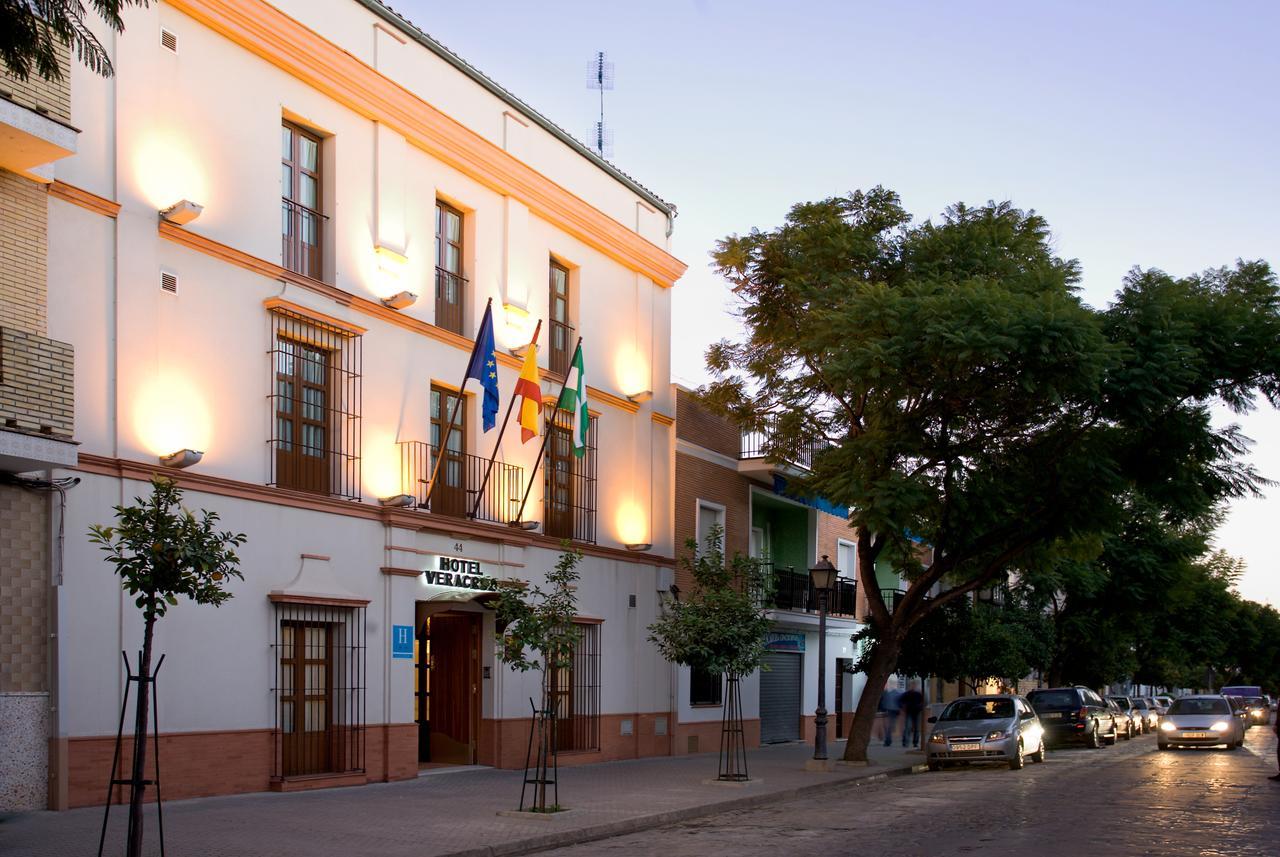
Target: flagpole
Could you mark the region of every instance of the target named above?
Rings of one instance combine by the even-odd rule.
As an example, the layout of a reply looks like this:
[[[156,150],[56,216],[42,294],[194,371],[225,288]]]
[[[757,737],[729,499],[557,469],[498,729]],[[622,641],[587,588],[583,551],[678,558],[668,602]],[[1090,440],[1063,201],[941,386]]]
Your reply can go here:
[[[495,463],[496,457],[517,397],[517,391],[513,387],[513,393],[501,427],[495,443],[493,452],[489,460],[480,485],[476,493],[476,499],[468,518],[475,519]],[[542,325],[542,319],[538,319],[532,339],[528,347],[533,348],[536,354],[537,343]]]
[[[539,466],[544,456],[547,443],[552,433],[556,411],[559,407],[559,403],[563,395],[570,374],[566,371],[565,379],[562,383],[559,395],[555,398],[556,406],[547,422],[547,426],[544,432],[544,438],[540,448],[538,456],[535,460],[523,498],[515,520],[511,525],[519,526],[523,519],[523,513]],[[574,352],[570,362],[571,367],[581,347],[582,337],[578,337]]]
[[[458,391],[446,430],[442,434],[434,463],[423,501],[418,504],[418,508],[423,509],[428,508],[431,499],[441,463],[445,457],[449,439],[456,422],[457,414],[464,401],[465,390],[470,377],[468,373],[464,378],[461,386]],[[479,346],[479,331],[476,342],[473,347],[472,356],[468,360],[468,371],[476,350]],[[490,297],[486,306],[486,313],[491,312],[492,298]]]

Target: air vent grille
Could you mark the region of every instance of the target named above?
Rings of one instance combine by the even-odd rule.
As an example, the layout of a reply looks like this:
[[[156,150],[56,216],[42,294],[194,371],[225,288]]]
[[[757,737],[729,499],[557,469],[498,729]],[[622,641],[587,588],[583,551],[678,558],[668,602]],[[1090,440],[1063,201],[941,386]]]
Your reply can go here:
[[[176,54],[178,53],[178,38],[176,33],[162,28],[161,33],[161,43],[162,47]]]
[[[178,276],[174,273],[167,271],[162,271],[160,281],[161,290],[167,293],[176,295],[178,292]]]

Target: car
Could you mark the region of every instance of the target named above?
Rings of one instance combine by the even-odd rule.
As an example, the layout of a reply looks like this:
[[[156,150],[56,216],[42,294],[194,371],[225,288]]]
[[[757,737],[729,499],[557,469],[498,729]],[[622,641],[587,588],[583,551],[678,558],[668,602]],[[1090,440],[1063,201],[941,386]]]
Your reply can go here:
[[[1151,696],[1146,697],[1143,697],[1151,707],[1155,709],[1158,715],[1164,714],[1169,704],[1163,703],[1157,697]]]
[[[1156,695],[1154,698],[1160,708],[1162,714],[1172,704],[1173,698],[1167,695]]]
[[[1023,697],[1011,694],[963,696],[949,703],[939,716],[927,718],[933,727],[926,745],[926,758],[929,770],[936,771],[947,765],[961,763],[1006,763],[1011,770],[1021,770],[1027,758],[1039,764],[1045,760],[1044,730],[1031,704]]]
[[[1119,733],[1117,719],[1105,702],[1093,691],[1087,687],[1076,686],[1035,690],[1026,695],[1037,715],[1049,745],[1082,742],[1092,748],[1098,748],[1104,743],[1115,744]]]
[[[1143,716],[1140,710],[1135,707],[1133,702],[1128,696],[1107,696],[1107,701],[1116,707],[1119,716],[1123,717],[1121,725],[1121,733],[1126,740],[1130,739],[1136,734],[1141,734],[1143,730]]]
[[[1157,728],[1159,720],[1159,714],[1155,707],[1148,702],[1145,698],[1139,697],[1134,697],[1133,701],[1141,713],[1143,721],[1143,733],[1152,731]]]
[[[1225,746],[1229,749],[1235,749],[1242,745],[1244,740],[1244,726],[1241,718],[1233,715],[1233,707],[1228,698],[1221,695],[1194,695],[1180,697],[1173,702],[1167,713],[1160,718],[1157,742],[1160,750],[1167,750],[1176,747],[1213,746]]]
[[[1243,697],[1247,713],[1246,722],[1247,726],[1262,724],[1269,724],[1271,719],[1269,707],[1265,698],[1260,696],[1254,697]]]

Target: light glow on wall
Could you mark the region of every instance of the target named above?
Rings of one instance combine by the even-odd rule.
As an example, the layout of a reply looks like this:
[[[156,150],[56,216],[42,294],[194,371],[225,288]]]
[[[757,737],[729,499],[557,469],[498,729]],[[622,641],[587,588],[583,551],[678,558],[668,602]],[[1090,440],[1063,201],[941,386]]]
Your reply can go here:
[[[615,353],[614,366],[618,387],[624,395],[634,395],[651,389],[650,368],[646,358],[637,348],[630,346],[620,346]]]
[[[649,541],[648,516],[639,504],[634,501],[626,501],[621,504],[616,514],[615,523],[616,537],[618,541],[624,544],[637,544]]]
[[[213,421],[209,403],[195,379],[180,372],[168,371],[160,373],[143,386],[141,393],[134,400],[132,417],[135,431],[141,445],[155,456],[167,455],[182,449],[193,449],[208,453],[213,447]]]
[[[403,486],[401,477],[400,450],[395,437],[391,432],[366,432],[361,465],[361,470],[365,495],[376,497],[388,497],[402,493],[414,493],[414,486]]]
[[[132,163],[135,180],[139,191],[152,207],[159,211],[182,199],[194,200],[206,205],[210,199],[207,173],[190,144],[179,132],[162,129],[154,129],[143,134],[133,154]]]
[[[385,299],[407,289],[405,274],[408,263],[407,258],[402,254],[386,246],[379,245],[374,248],[376,263],[376,275],[374,281],[374,294],[380,299]]]
[[[536,321],[526,308],[512,303],[503,303],[499,337],[508,349],[515,349],[527,345],[532,336]]]

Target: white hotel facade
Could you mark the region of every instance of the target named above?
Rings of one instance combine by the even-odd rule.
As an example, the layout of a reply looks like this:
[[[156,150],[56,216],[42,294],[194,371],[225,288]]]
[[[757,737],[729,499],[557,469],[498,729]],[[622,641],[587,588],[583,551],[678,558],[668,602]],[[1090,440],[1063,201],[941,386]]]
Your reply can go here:
[[[561,764],[675,753],[675,674],[645,639],[673,578],[674,405],[668,363],[672,288],[686,267],[668,252],[674,208],[602,160],[376,0],[167,0],[127,11],[124,35],[101,34],[117,73],[105,80],[71,63],[71,125],[79,131],[73,153],[52,162],[48,176],[48,337],[74,346],[74,465],[44,470],[46,478],[79,477],[68,492],[52,596],[47,771],[52,809],[103,803],[125,680],[120,653],[139,649],[143,620],[85,532],[146,491],[156,471],[178,479],[190,507],[217,511],[223,528],[247,534],[233,600],[217,609],[182,602],[157,624],[158,690],[164,792],[167,798],[407,779],[429,764],[523,766],[536,676],[509,672],[494,656],[495,618],[482,591],[427,583],[440,561],[495,577],[539,581],[568,537],[584,553],[578,595],[583,644],[560,689],[572,721],[561,739]],[[547,461],[529,478],[539,442],[522,443],[513,420],[488,488],[476,492],[496,432],[482,433],[478,386],[471,384],[430,509],[382,505],[380,498],[420,496],[484,307],[492,300],[504,410],[520,366],[514,352],[543,318],[539,356],[545,397],[557,392],[573,342],[582,335],[593,420],[588,455],[574,458],[566,430],[554,433]],[[164,467],[160,458],[187,449],[204,453],[191,467]],[[529,483],[528,530],[509,525]]]

